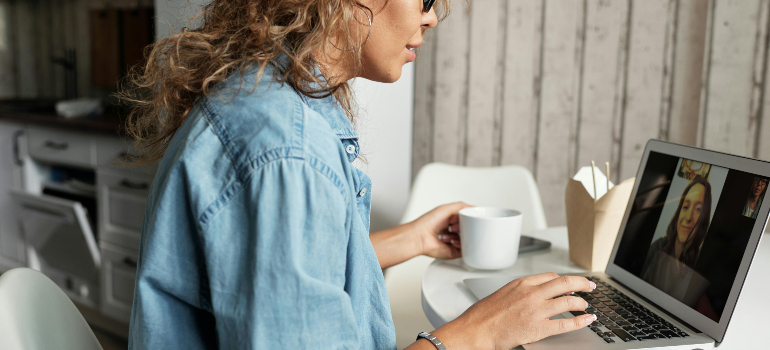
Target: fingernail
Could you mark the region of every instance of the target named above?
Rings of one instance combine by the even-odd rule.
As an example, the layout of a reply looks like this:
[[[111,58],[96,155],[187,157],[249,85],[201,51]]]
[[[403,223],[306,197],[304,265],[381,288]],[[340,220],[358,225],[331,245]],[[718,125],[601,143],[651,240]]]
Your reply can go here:
[[[442,241],[444,240],[445,236],[446,235],[440,234],[439,233],[438,238],[441,242]]]
[[[590,307],[589,303],[587,301],[585,302],[586,304],[586,308]]]
[[[596,284],[594,282],[590,281],[589,282],[590,286],[593,291],[596,287]]]
[[[584,321],[586,324],[590,324],[597,320],[597,316],[593,314],[587,314],[583,316],[584,320]]]

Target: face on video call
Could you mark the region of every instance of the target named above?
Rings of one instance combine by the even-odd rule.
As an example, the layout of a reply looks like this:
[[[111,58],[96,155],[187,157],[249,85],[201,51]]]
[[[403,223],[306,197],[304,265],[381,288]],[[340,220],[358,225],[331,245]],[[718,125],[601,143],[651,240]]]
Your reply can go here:
[[[662,248],[675,259],[690,266],[694,266],[702,242],[705,237],[710,222],[712,187],[708,180],[699,176],[695,176],[682,193],[678,204],[678,208],[672,218],[664,240],[667,240]]]
[[[686,243],[692,232],[695,228],[698,221],[701,215],[706,190],[704,186],[700,184],[697,184],[689,189],[690,190],[683,199],[677,222],[677,237],[679,243]]]
[[[762,179],[758,177],[754,179],[752,190],[752,194],[755,198],[756,197],[763,193],[767,187],[767,181],[766,179]]]
[[[745,205],[743,209],[743,215],[750,218],[756,219],[758,209],[761,205],[766,189],[767,189],[768,179],[764,179],[759,177],[755,177],[752,182],[751,190],[750,191]]]

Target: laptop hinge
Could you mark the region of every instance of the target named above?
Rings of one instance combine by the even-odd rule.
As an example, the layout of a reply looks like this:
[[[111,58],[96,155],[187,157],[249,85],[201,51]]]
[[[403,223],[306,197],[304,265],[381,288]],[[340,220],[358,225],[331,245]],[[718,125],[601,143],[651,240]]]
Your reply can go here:
[[[674,315],[662,308],[652,301],[637,293],[616,279],[610,276],[608,276],[612,281],[620,285],[625,288],[628,292],[633,294],[634,296],[639,298],[652,305],[658,310],[663,313],[680,323],[687,328],[692,331],[698,333],[703,333],[696,328],[692,326],[678,317]],[[716,343],[718,347],[719,343]]]

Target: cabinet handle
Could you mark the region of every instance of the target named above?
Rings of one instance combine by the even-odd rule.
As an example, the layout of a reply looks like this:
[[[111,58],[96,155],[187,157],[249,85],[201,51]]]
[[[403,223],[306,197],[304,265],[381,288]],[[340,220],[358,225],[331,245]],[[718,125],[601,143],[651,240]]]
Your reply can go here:
[[[132,182],[126,179],[123,179],[120,183],[121,186],[131,189],[138,190],[144,190],[148,189],[149,185],[147,182],[137,183]]]
[[[19,146],[20,147],[19,137],[20,138],[23,134],[24,136],[24,130],[17,130],[14,134],[14,141],[13,146],[14,160],[16,165],[19,166],[23,166],[23,159],[21,158]]]
[[[123,261],[124,264],[129,266],[133,268],[137,268],[137,261],[134,259],[130,257],[125,257]]]
[[[59,143],[49,140],[47,140],[44,145],[45,147],[50,148],[56,150],[66,150],[68,147],[68,143],[66,142]]]

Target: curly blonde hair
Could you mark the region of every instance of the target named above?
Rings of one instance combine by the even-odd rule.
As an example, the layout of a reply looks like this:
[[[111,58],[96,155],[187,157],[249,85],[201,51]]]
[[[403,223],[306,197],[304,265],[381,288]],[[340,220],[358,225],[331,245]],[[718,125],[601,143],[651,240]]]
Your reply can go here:
[[[280,55],[287,55],[289,63],[282,73],[274,75],[274,81],[290,84],[294,89],[311,98],[324,98],[333,95],[353,121],[351,88],[346,81],[337,82],[314,75],[313,53],[320,49],[324,53],[332,39],[340,49],[361,47],[361,34],[356,30],[351,30],[352,21],[362,22],[355,14],[363,10],[373,19],[372,10],[357,0],[214,0],[189,22],[202,21],[201,25],[164,38],[149,46],[146,63],[133,68],[117,96],[132,106],[126,122],[126,131],[134,139],[136,148],[142,152],[142,156],[132,159],[133,163],[145,163],[155,161],[162,157],[171,139],[198,99],[209,94],[215,85],[231,75],[240,72],[242,81],[244,70],[258,67],[256,85],[268,64],[273,64]],[[361,72],[361,50],[339,51],[350,72]],[[450,0],[438,0],[434,6],[438,18],[443,19],[450,11]]]

